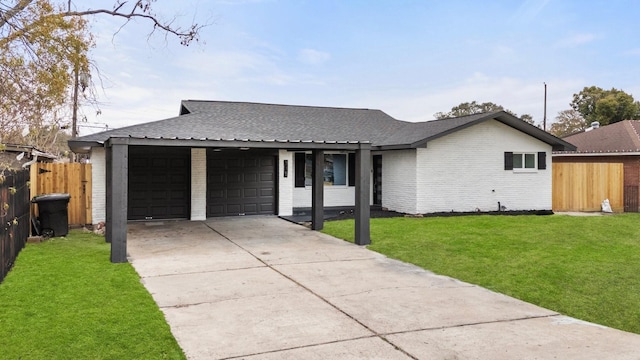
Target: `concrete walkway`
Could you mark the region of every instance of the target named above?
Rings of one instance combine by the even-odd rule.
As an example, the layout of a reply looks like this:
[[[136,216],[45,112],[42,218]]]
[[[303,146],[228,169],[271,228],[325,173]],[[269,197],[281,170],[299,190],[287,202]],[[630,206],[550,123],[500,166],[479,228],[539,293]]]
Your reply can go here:
[[[202,222],[137,223],[129,225],[129,248],[130,260],[165,315],[173,333],[189,359],[574,359],[640,359],[640,336],[576,320],[539,307],[450,278],[436,275],[411,265],[390,259],[366,249],[273,217],[236,217],[212,219]]]

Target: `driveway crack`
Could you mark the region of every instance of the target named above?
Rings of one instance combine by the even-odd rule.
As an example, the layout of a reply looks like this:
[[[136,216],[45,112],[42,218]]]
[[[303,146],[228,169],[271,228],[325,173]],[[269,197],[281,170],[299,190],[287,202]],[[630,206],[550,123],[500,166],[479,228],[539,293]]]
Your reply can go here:
[[[419,360],[416,357],[392,343],[379,333],[351,315],[341,309],[325,298],[299,282],[280,271],[263,260],[231,239],[215,229],[208,224],[206,226],[239,248],[245,251],[266,266],[290,281],[297,285],[322,301],[358,324],[378,338],[392,346],[396,349],[412,359]]]

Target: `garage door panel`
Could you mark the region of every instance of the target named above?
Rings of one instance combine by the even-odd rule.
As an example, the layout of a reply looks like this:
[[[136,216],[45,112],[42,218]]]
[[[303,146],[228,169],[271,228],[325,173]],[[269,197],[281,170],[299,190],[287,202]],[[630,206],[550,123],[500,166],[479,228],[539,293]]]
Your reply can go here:
[[[176,200],[183,199],[188,196],[190,195],[185,192],[186,191],[178,190],[174,190],[170,192],[170,198]]]
[[[249,215],[254,214],[273,214],[275,210],[275,169],[273,165],[275,161],[275,153],[243,151],[227,151],[217,152],[209,151],[207,155],[207,164],[208,178],[207,189],[208,193],[207,200],[207,216],[229,216],[243,214]]]
[[[225,161],[221,159],[209,159],[209,156],[208,158],[207,165],[209,169],[220,169],[224,170],[226,165]]]
[[[208,177],[208,183],[211,184],[224,184],[225,182],[225,177],[223,174],[219,174],[218,173],[214,174],[210,174]]]
[[[228,174],[227,177],[227,183],[230,184],[242,184],[243,182],[243,175],[238,173],[234,173],[236,174]]]
[[[128,220],[153,219],[188,218],[190,210],[190,148],[173,148],[130,146],[129,151]]]
[[[210,190],[209,193],[208,199],[213,200],[220,199],[224,199],[224,190],[218,189],[214,189],[216,190]]]
[[[209,212],[209,216],[224,216],[225,212],[225,206],[223,205],[210,205],[208,208]]]
[[[244,209],[244,213],[248,215],[258,214],[256,213],[258,213],[257,209],[258,210],[257,204],[245,204]]]
[[[169,160],[169,164],[171,168],[180,168],[184,167],[188,165],[186,159],[182,158],[172,158],[170,159]]]
[[[153,214],[153,218],[167,218],[169,214],[169,209],[165,206],[153,206],[151,207]]]
[[[259,204],[260,213],[270,211],[268,210],[272,209],[272,204]]]
[[[169,209],[171,217],[178,217],[180,216],[189,210],[188,207],[184,206],[176,206],[169,208]]]
[[[230,199],[241,199],[242,197],[242,189],[228,189],[226,193],[227,193],[227,198]]]
[[[240,204],[234,203],[230,203],[228,204],[227,205],[226,214],[230,215],[233,214],[239,214],[243,212],[242,209],[242,205]]]
[[[253,158],[247,158],[249,159],[245,159],[244,166],[245,169],[251,169],[259,167],[259,163],[260,163],[259,159]]]
[[[130,165],[134,167],[148,167],[148,159],[144,158],[130,158]]]
[[[159,168],[165,168],[168,166],[167,159],[161,158],[152,158],[151,161],[151,166]]]
[[[258,190],[254,188],[245,188],[243,192],[243,196],[246,198],[254,198],[258,197]]]

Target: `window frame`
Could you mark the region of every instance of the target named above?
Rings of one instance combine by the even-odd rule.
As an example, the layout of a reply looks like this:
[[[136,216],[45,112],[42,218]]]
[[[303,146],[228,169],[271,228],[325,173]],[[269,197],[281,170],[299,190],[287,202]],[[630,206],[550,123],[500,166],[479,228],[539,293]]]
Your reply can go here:
[[[546,152],[523,151],[521,152],[504,152],[504,169],[515,172],[536,172],[540,170],[546,170]],[[533,167],[526,167],[527,163],[527,155],[533,156],[532,163]],[[518,155],[520,157],[520,161],[515,160]],[[516,163],[521,164],[521,167],[516,167]]]
[[[323,179],[326,178],[329,173],[326,165],[331,163],[333,167],[334,161],[328,161],[328,157],[332,157],[337,155],[343,157],[344,161],[340,161],[340,163],[344,163],[344,171],[342,172],[344,176],[344,183],[336,185],[336,184],[323,181],[323,186],[334,188],[346,188],[355,186],[355,153],[347,152],[324,152],[324,164],[325,170],[323,173]],[[294,188],[311,188],[312,179],[311,178],[313,161],[311,152],[297,152],[294,155],[295,162],[294,177],[295,179],[294,184]],[[335,174],[333,168],[331,173]]]

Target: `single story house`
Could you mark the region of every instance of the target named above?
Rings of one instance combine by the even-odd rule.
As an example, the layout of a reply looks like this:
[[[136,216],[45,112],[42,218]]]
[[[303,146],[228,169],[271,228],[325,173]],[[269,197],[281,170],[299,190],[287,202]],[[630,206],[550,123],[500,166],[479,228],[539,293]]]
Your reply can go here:
[[[126,220],[177,219],[203,220],[209,217],[263,214],[291,215],[299,208],[311,208],[313,229],[322,229],[322,212],[324,207],[355,206],[356,228],[356,244],[369,244],[369,205],[379,205],[390,210],[412,214],[451,212],[510,210],[551,210],[551,152],[575,149],[572,145],[503,111],[416,123],[398,120],[379,110],[283,105],[238,102],[185,100],[181,104],[179,115],[173,118],[116,129],[82,137],[68,141],[73,152],[90,153],[93,173],[93,222],[107,221],[107,241],[112,241],[112,261],[126,261]]]
[[[624,179],[624,212],[638,212],[640,201],[640,120],[625,120],[604,126],[600,126],[596,121],[589,128],[565,137],[562,139],[576,146],[576,150],[554,151],[553,155],[553,162],[560,163],[623,163]]]

